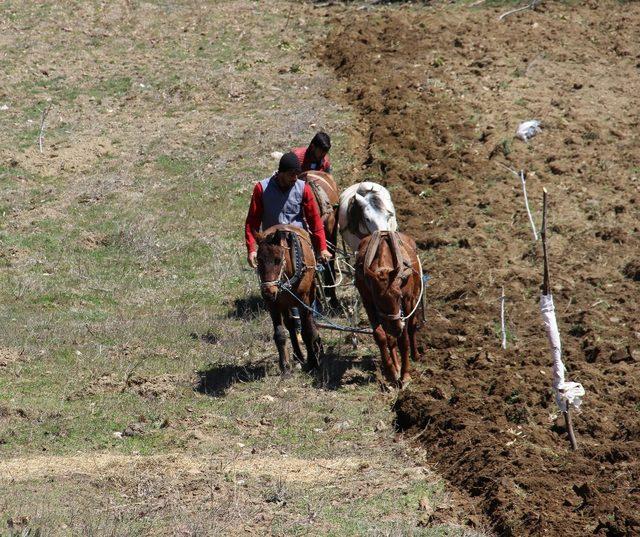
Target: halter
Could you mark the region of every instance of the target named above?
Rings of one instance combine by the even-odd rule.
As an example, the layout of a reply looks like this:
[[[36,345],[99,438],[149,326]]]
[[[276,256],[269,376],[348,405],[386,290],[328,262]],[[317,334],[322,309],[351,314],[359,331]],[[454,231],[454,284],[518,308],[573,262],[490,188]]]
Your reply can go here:
[[[389,314],[376,310],[376,314],[381,317],[388,320],[399,320],[403,321],[407,319],[402,317],[404,316],[403,315],[402,309],[401,306],[397,314]]]
[[[260,288],[262,289],[275,285],[279,287],[280,287],[282,276],[283,275],[286,262],[286,261],[283,257],[283,260],[281,266],[280,272],[277,279],[276,280],[268,281],[264,281],[260,280]]]

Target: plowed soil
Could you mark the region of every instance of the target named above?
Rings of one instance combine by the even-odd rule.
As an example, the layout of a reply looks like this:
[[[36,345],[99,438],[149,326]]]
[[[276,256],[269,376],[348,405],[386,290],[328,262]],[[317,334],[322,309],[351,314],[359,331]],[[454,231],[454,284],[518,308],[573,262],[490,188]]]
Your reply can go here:
[[[397,424],[417,435],[450,481],[475,495],[501,535],[638,535],[640,531],[640,321],[638,317],[640,302],[640,157],[637,112],[640,108],[640,6],[636,3],[590,1],[582,3],[545,2],[538,8],[497,20],[506,7],[433,5],[329,10],[337,31],[330,36],[323,57],[346,81],[346,98],[360,109],[367,148],[362,174],[390,187],[399,212],[402,230],[417,238],[430,278],[426,327],[422,330],[423,363],[417,365],[416,380],[397,400]],[[538,307],[542,274],[541,243],[533,241],[519,179],[500,164],[527,172],[527,188],[536,225],[541,226],[542,187],[549,189],[549,239],[551,280],[569,379],[581,382],[587,391],[582,410],[574,419],[580,449],[572,453],[552,395],[550,355]],[[519,123],[529,119],[542,120],[542,132],[526,143],[513,137]],[[508,341],[506,352],[500,348],[500,287],[505,286]]]

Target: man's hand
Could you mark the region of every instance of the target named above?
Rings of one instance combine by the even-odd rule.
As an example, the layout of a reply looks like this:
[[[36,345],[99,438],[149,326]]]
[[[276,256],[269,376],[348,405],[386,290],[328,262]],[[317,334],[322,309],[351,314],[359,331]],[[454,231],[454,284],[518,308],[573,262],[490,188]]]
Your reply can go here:
[[[322,250],[319,256],[322,261],[326,263],[327,262],[331,260],[332,256],[332,254],[327,250]]]
[[[257,251],[253,251],[248,254],[247,259],[248,264],[253,268],[257,268]]]

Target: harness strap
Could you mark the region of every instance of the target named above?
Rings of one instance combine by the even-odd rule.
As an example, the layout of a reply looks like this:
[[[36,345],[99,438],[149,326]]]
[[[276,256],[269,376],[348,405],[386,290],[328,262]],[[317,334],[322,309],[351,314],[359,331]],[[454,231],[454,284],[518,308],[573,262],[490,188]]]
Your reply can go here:
[[[377,253],[380,244],[381,238],[381,232],[375,231],[371,236],[371,238],[367,246],[367,249],[365,253],[364,266],[367,270],[371,265]]]
[[[282,284],[283,287],[291,289],[297,286],[301,279],[306,267],[304,263],[302,246],[298,236],[295,232],[288,232],[287,241],[289,242],[292,253],[292,258],[294,266],[294,275],[286,282]]]

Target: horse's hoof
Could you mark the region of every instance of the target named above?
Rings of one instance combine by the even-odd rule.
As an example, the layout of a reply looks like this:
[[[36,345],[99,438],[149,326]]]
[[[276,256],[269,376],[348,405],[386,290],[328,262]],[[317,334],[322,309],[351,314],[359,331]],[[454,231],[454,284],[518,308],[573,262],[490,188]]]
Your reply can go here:
[[[308,361],[302,365],[302,370],[307,373],[309,373],[315,370],[319,369],[319,364],[316,362],[310,362]]]
[[[409,376],[405,378],[404,378],[399,381],[399,389],[402,390],[406,388],[411,382],[412,380],[410,376]]]
[[[379,383],[380,388],[381,392],[386,393],[388,393],[392,392],[392,385],[385,381],[380,380]]]
[[[290,369],[286,369],[286,370],[281,371],[281,378],[283,379],[287,379],[291,378],[293,373],[292,372]]]

